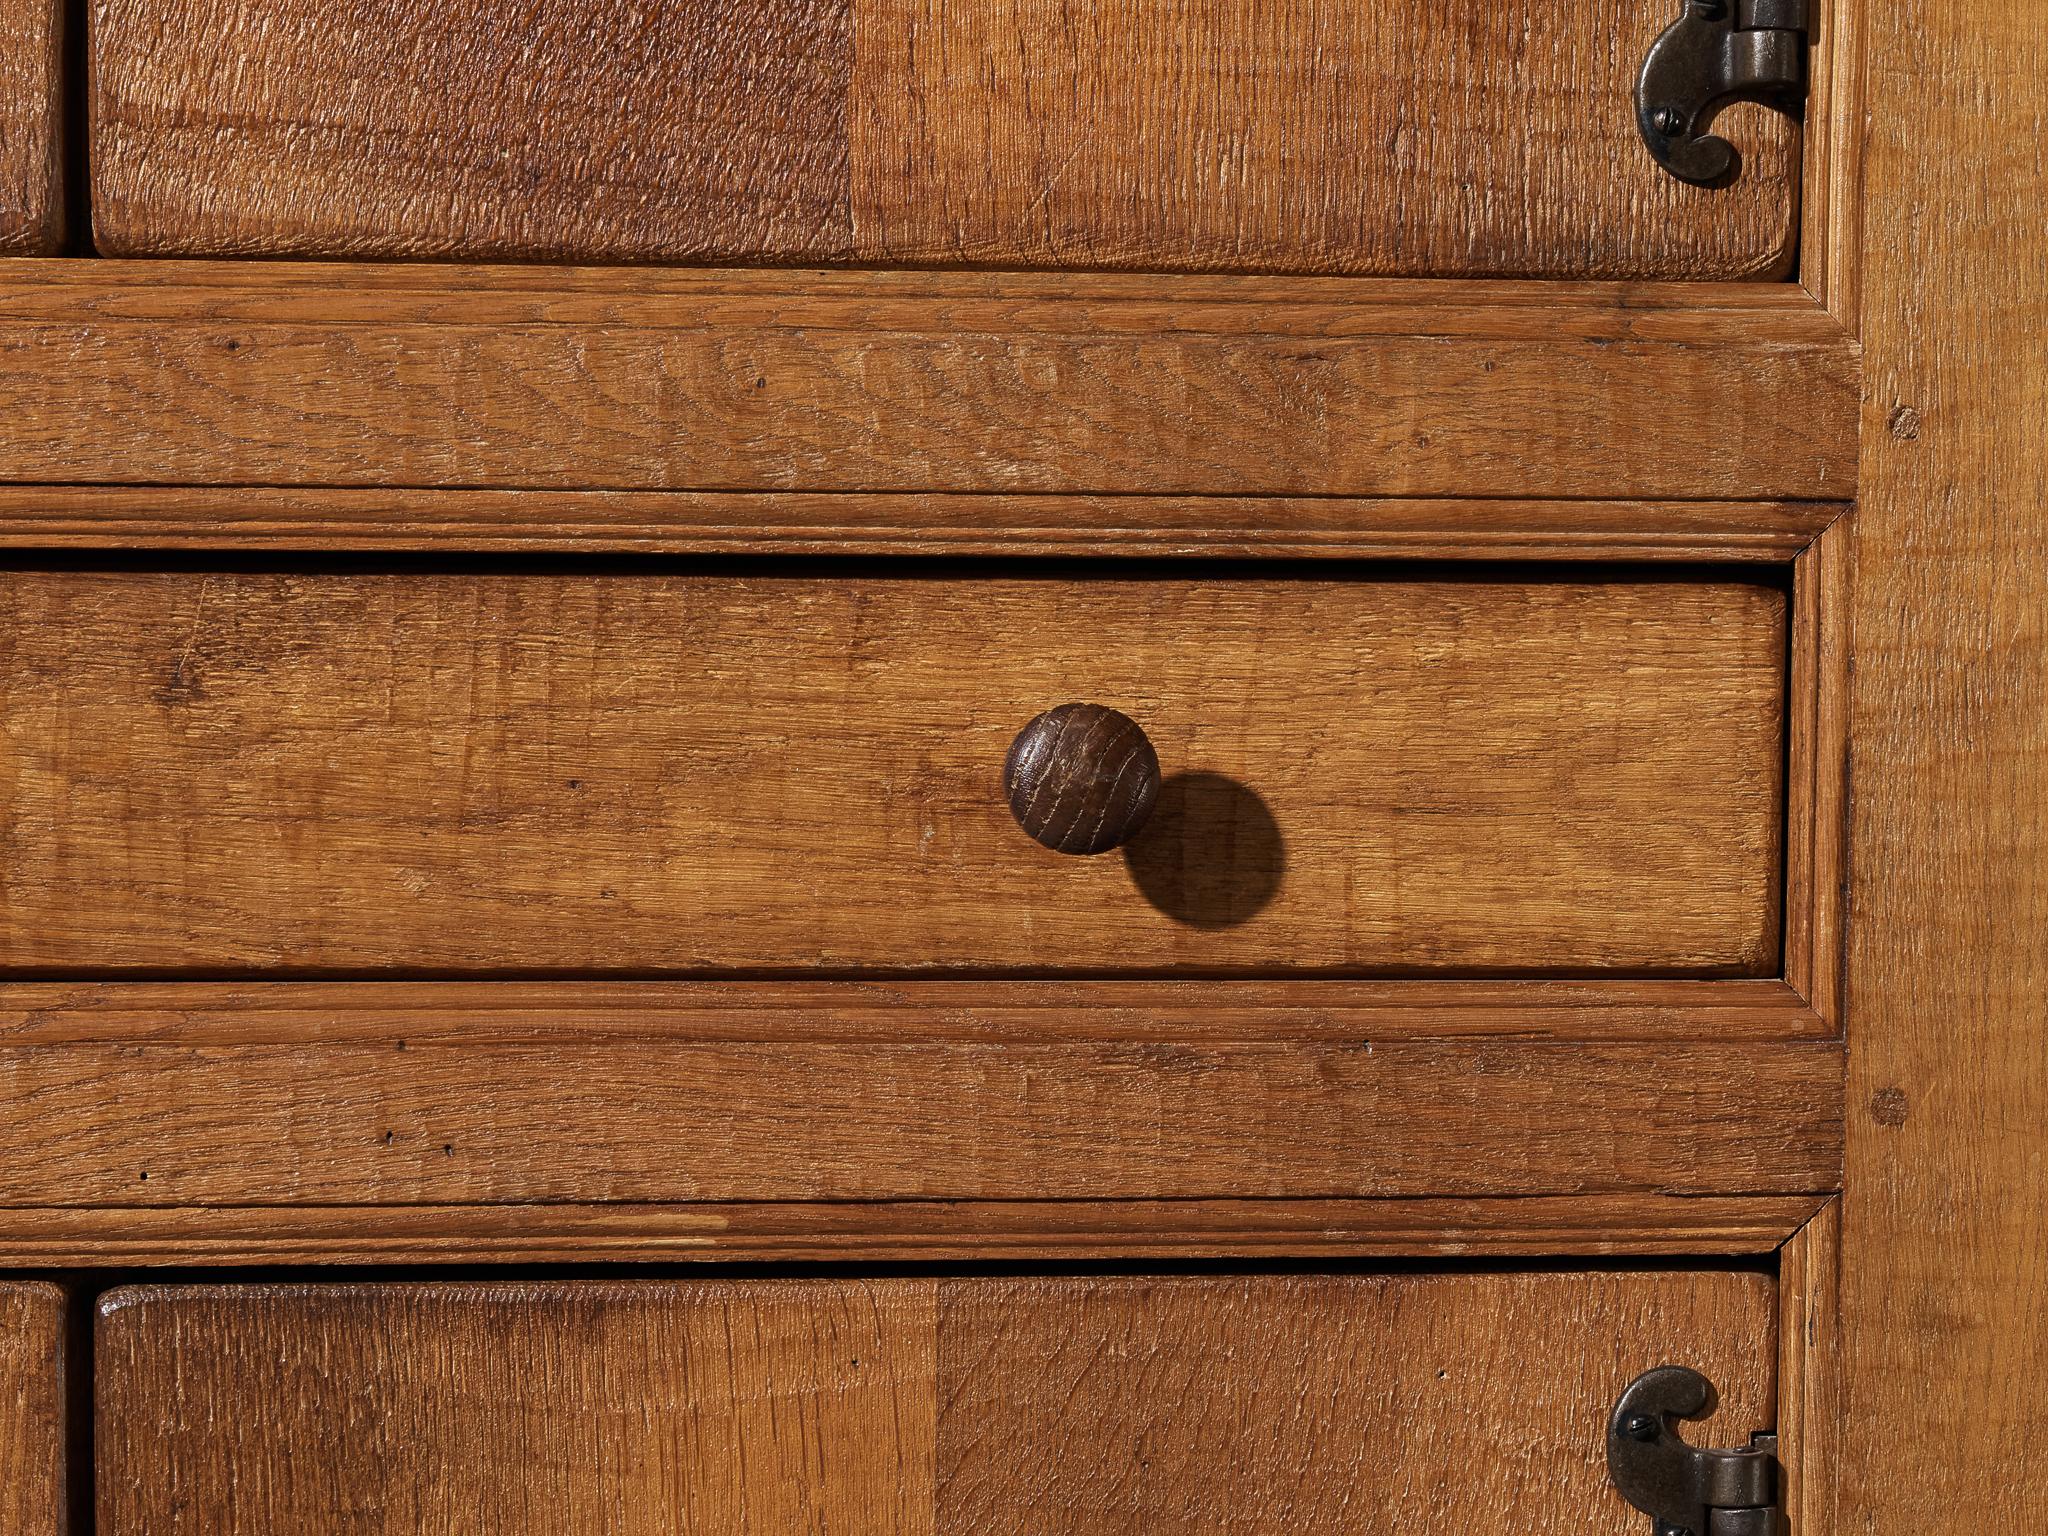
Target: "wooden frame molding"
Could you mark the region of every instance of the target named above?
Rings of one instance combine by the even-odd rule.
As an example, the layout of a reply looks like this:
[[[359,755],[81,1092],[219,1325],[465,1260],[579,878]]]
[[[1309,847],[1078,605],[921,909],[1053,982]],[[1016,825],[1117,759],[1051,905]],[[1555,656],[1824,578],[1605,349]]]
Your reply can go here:
[[[1669,562],[1783,564],[1800,556],[1842,511],[1842,503],[1805,501],[1725,502],[1324,497],[509,490],[413,490],[253,487],[0,486],[0,549],[407,553],[908,556],[1164,557]]]
[[[1149,278],[956,273],[676,272],[307,264],[0,262],[0,318],[11,334],[0,364],[0,471],[11,484],[370,488],[450,491],[769,491],[1099,496],[1488,497],[1842,501],[1853,494],[1857,351],[1838,322],[1795,285],[1569,284],[1321,279]]]
[[[0,1248],[20,1262],[231,1262],[638,1258],[1300,1255],[1767,1252],[1840,1187],[1843,1052],[1837,1020],[1848,523],[1837,503],[1358,503],[1330,540],[1347,551],[1484,558],[1510,543],[1523,558],[1731,560],[1784,568],[1791,587],[1784,975],[1772,981],[1375,981],[15,981],[0,987],[0,1079],[68,1127],[56,1149],[0,1158]],[[175,522],[245,493],[100,492],[140,546],[181,543]],[[1158,497],[1146,507],[1203,537],[1243,522],[1245,508]],[[375,509],[407,502],[371,492],[319,539],[379,538]],[[261,515],[285,548],[308,538],[290,512],[322,501],[278,492]],[[41,490],[0,496],[8,536],[28,544]],[[275,1152],[225,1165],[206,1150],[223,1142]],[[455,536],[489,548],[487,501]],[[241,548],[242,532],[200,523],[190,537]],[[913,498],[870,514],[881,528]]]
[[[1778,1407],[1779,1457],[1784,1476],[1782,1504],[1790,1531],[1799,1536],[1832,1536],[1836,1528],[1833,1499],[1840,1441],[1840,1307],[1841,1209],[1839,1199],[1830,1199],[1802,1224],[1780,1250]]]
[[[1279,981],[500,981],[12,982],[0,984],[0,1042],[21,1047],[172,1044],[194,1048],[325,1044],[570,1045],[637,1042],[745,1044],[905,1044],[1090,1042],[1234,1044],[1489,1039],[1638,1043],[1692,1039],[1758,1043],[1827,1041],[1836,1036],[1796,989],[1779,980]]]
[[[1866,90],[1866,0],[1819,0],[1809,7],[1812,23],[1809,96],[1803,116],[1800,229],[1798,280],[1804,291],[1851,336],[1861,336],[1859,263]]]
[[[1827,1196],[1703,1197],[1644,1194],[1486,1199],[906,1202],[310,1207],[49,1207],[0,1209],[0,1263],[11,1266],[204,1264],[441,1265],[599,1261],[648,1263],[1165,1262],[1205,1259],[1345,1261],[1405,1257],[1475,1258],[1738,1255],[1765,1252],[1801,1229]]]
[[[1848,700],[1852,612],[1853,516],[1831,522],[1794,562],[1789,704],[1785,972],[1788,983],[1834,1033],[1840,1030],[1845,938],[1849,756]]]

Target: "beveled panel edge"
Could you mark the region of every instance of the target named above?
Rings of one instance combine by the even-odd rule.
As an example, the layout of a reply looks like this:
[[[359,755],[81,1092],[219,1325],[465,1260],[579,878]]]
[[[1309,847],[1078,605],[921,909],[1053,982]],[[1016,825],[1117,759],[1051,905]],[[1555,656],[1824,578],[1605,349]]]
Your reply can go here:
[[[1783,1478],[1782,1503],[1798,1536],[1835,1536],[1834,1477],[1838,1461],[1842,1383],[1840,1349],[1841,1197],[1830,1197],[1790,1235],[1779,1252],[1779,1456]]]
[[[909,1202],[661,1205],[461,1205],[274,1207],[49,1207],[0,1209],[0,1265],[15,1267],[203,1265],[457,1265],[603,1261],[609,1263],[905,1263],[1352,1260],[1387,1258],[1664,1257],[1762,1254],[1782,1244],[1833,1197],[1812,1195],[1703,1196],[1594,1194],[1585,1196],[1459,1199]]]
[[[1861,236],[1863,163],[1865,134],[1867,0],[1814,0],[1809,96],[1804,113],[1796,284],[1852,336],[1861,335]]]
[[[466,1046],[645,1041],[745,1043],[1157,1043],[1364,1042],[1472,1038],[1622,1042],[1825,1040],[1834,1032],[1793,987],[1778,979],[1652,980],[1359,981],[1300,978],[1269,980],[968,981],[964,980],[622,981],[0,981],[0,1043],[9,1046],[117,1045],[244,1046],[347,1042]]]
[[[1853,646],[1854,512],[1846,510],[1827,525],[1793,564],[1787,709],[1786,856],[1784,871],[1784,976],[1834,1033],[1840,1031],[1847,935],[1846,896],[1850,762],[1849,690]]]

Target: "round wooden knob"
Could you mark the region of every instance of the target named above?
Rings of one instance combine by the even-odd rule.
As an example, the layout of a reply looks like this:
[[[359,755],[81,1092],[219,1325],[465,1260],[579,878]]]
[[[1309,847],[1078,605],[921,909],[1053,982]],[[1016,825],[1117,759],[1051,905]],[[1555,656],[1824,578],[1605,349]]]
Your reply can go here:
[[[1149,816],[1160,789],[1160,771],[1155,749],[1135,721],[1112,708],[1072,702],[1035,717],[1013,740],[1004,767],[1004,788],[1015,819],[1034,840],[1057,852],[1089,856],[1111,850],[1137,834]]]

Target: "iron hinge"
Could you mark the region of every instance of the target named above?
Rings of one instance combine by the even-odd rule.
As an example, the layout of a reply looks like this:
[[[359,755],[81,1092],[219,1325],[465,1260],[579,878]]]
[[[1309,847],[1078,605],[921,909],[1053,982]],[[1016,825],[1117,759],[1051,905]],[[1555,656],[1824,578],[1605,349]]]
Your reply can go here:
[[[1778,1469],[1775,1434],[1758,1434],[1745,1449],[1708,1449],[1689,1446],[1678,1433],[1675,1422],[1702,1418],[1714,1408],[1715,1392],[1708,1378],[1689,1368],[1666,1365],[1645,1372],[1624,1390],[1610,1418],[1607,1435],[1608,1464],[1615,1487],[1630,1504],[1652,1517],[1655,1536],[1775,1536],[1779,1529]]]
[[[1721,107],[1736,100],[1756,100],[1791,114],[1805,98],[1808,0],[1686,0],[1681,16],[1651,45],[1639,77],[1636,94],[1638,128],[1654,159],[1675,177],[1693,184],[1715,184],[1732,176],[1739,162],[1734,145],[1706,131]]]

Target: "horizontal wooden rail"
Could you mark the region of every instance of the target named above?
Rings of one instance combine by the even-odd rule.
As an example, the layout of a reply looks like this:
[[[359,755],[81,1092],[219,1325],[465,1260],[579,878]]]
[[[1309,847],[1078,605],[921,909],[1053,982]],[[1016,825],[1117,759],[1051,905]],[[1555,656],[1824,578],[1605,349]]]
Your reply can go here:
[[[1104,495],[1842,500],[1854,492],[1856,346],[1797,289],[1664,285],[775,272],[711,273],[208,263],[0,262],[0,476],[15,484],[325,487],[436,490],[765,491]]]
[[[1842,1049],[1836,1042],[1628,1043],[1419,1039],[1415,1042],[782,1044],[640,1041],[535,1046],[342,1042],[294,1046],[145,1044],[0,1047],[0,1098],[18,1109],[0,1124],[0,1205],[573,1204],[730,1202],[1451,1198],[1600,1194],[1807,1195],[1838,1189],[1842,1151]]]

